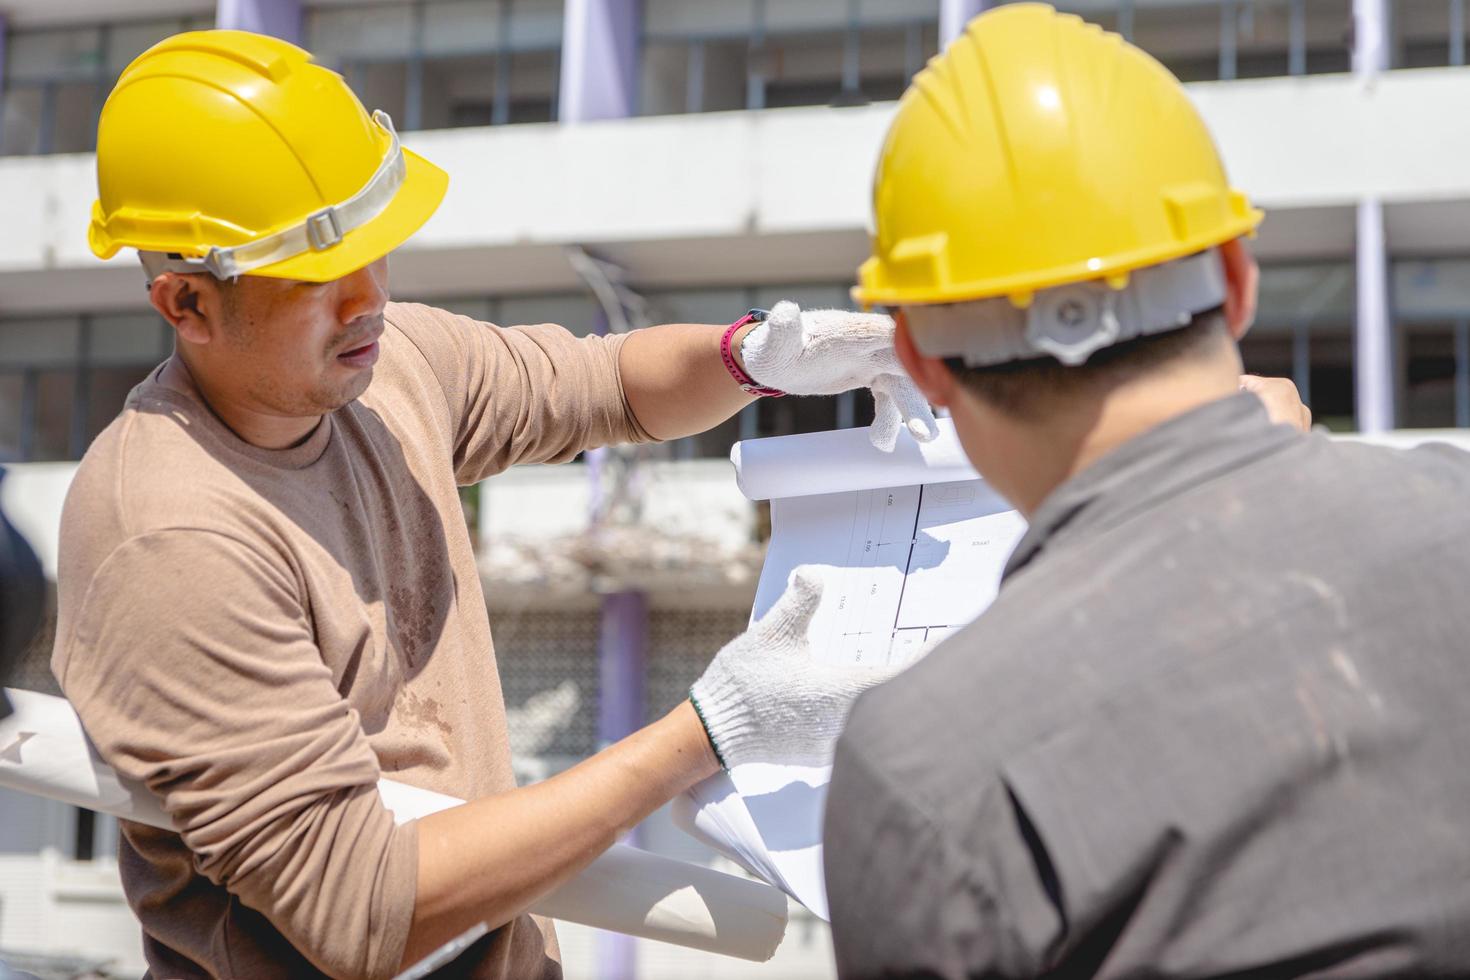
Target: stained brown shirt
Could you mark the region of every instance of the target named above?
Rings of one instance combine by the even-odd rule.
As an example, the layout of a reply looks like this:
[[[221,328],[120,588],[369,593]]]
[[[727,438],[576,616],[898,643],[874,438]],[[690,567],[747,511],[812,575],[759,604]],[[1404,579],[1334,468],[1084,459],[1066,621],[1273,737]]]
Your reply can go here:
[[[374,381],[361,399],[327,416],[304,444],[278,452],[251,447],[225,428],[194,393],[150,379],[131,392],[122,413],[88,450],[68,497],[63,520],[54,672],[106,762],[156,792],[180,833],[124,823],[120,857],[126,896],[143,925],[146,958],[156,977],[391,976],[402,955],[414,907],[417,849],[415,823],[396,826],[373,788],[380,775],[462,798],[480,797],[513,787],[505,714],[484,600],[457,490],[517,463],[564,461],[590,445],[645,439],[624,398],[617,363],[621,337],[577,339],[554,325],[502,329],[422,306],[389,304]],[[522,915],[477,946],[477,975],[518,978],[560,975],[551,924]]]

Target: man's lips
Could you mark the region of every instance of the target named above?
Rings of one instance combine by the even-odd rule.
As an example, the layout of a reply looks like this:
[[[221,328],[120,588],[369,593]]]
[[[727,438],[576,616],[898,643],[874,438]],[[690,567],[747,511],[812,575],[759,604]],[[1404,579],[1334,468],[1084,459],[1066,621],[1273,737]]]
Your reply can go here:
[[[350,366],[357,367],[371,366],[377,359],[379,351],[378,339],[382,333],[376,332],[366,338],[355,342],[353,346],[343,351],[337,355],[337,360]]]

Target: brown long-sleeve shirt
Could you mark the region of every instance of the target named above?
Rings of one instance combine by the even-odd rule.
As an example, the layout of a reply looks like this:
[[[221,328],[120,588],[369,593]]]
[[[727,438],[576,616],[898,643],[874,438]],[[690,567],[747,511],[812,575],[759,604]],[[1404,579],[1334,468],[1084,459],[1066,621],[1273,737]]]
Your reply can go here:
[[[249,446],[224,427],[193,391],[168,386],[155,375],[131,393],[122,413],[87,452],[65,504],[59,577],[60,618],[52,668],[105,760],[158,793],[179,834],[124,823],[120,857],[126,896],[143,925],[146,956],[155,977],[390,976],[400,960],[412,918],[417,862],[416,826],[396,826],[373,788],[380,775],[466,799],[513,787],[504,706],[477,569],[461,512],[457,488],[522,462],[563,461],[590,445],[646,439],[625,401],[617,365],[621,337],[578,339],[552,325],[502,329],[422,306],[389,304],[374,381],[362,398],[326,417],[302,445],[276,452]],[[551,925],[523,916],[481,942],[476,975],[517,978],[560,975]]]

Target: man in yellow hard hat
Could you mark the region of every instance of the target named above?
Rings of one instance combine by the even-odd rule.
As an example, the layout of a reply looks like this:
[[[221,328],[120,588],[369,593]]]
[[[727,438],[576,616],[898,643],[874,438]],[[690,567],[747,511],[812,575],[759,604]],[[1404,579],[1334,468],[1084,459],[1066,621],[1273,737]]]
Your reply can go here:
[[[904,366],[934,404],[947,406],[970,461],[1030,521],[990,609],[905,673],[858,699],[839,742],[826,809],[826,870],[839,972],[844,976],[1357,976],[1458,974],[1470,960],[1470,766],[1470,603],[1470,457],[1443,446],[1397,451],[1305,434],[1287,396],[1285,426],[1240,386],[1238,345],[1255,307],[1256,267],[1240,242],[1262,218],[1227,180],[1208,132],[1177,81],[1153,59],[1118,37],[1040,4],[1016,4],[983,15],[913,82],[887,135],[875,183],[875,254],[861,269],[860,299],[900,311],[896,341]]]
[[[389,976],[483,920],[496,929],[461,961],[472,975],[521,978],[559,975],[553,932],[523,911],[586,864],[645,815],[725,762],[826,758],[851,698],[878,675],[809,663],[803,628],[822,591],[820,577],[804,574],[775,612],[722,651],[686,701],[659,722],[567,772],[530,788],[515,789],[486,608],[456,489],[520,462],[562,461],[601,443],[680,437],[720,423],[756,396],[872,387],[879,407],[874,440],[890,447],[902,428],[929,438],[933,416],[895,360],[887,317],[802,311],[789,302],[730,326],[672,325],[616,337],[579,339],[552,325],[500,329],[426,307],[387,303],[387,255],[429,218],[445,192],[446,175],[401,146],[386,115],[369,115],[341,80],[294,46],[265,36],[223,31],[182,34],[150,49],[123,72],[101,115],[91,245],[100,257],[136,248],[148,275],[150,302],[176,331],[176,353],[140,386],[84,458],[65,506],[53,669],[105,761],[157,794],[178,833],[124,823],[119,859],[126,893],[143,926],[146,958],[155,977]],[[375,789],[381,775],[474,802],[397,827]]]

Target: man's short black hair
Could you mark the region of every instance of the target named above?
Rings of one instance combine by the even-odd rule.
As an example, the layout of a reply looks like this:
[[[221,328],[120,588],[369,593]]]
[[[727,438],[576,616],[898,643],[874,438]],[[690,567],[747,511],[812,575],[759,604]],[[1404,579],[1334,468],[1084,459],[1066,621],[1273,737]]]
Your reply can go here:
[[[1027,419],[1039,418],[1058,397],[1087,392],[1100,392],[1172,364],[1196,358],[1218,349],[1218,345],[1229,337],[1222,306],[1197,313],[1185,327],[1163,333],[1143,336],[1095,351],[1083,365],[1068,366],[1049,356],[983,367],[969,367],[961,356],[943,359],[952,374],[982,402],[1012,417]]]

